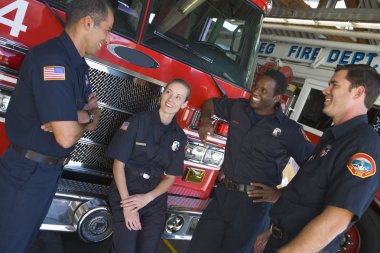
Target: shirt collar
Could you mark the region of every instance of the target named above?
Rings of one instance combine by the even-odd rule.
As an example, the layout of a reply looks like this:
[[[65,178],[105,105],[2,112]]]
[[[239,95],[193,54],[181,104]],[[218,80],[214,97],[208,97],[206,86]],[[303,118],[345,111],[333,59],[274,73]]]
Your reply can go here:
[[[152,122],[154,125],[158,125],[167,126],[171,128],[175,128],[176,117],[174,115],[173,119],[169,125],[164,125],[161,123],[160,114],[159,116],[159,111],[158,109],[154,111],[153,112],[152,118]]]
[[[335,139],[337,139],[345,134],[358,125],[365,123],[365,124],[369,122],[368,121],[367,115],[363,114],[365,115],[360,115],[353,118],[337,126],[334,126],[330,128],[333,135]]]
[[[75,68],[80,66],[83,65],[87,66],[87,65],[83,57],[81,57],[78,51],[73,42],[69,36],[64,30],[61,35],[58,38],[63,45],[64,49],[65,47],[66,52],[72,63]]]
[[[281,124],[286,117],[287,117],[282,111],[282,110],[281,106],[276,105],[274,106],[275,112],[275,113],[271,115],[268,115],[268,118],[276,118]],[[249,113],[254,113],[254,108],[251,107],[249,102],[248,102],[246,107],[246,111]]]
[[[288,117],[288,116],[285,115],[282,110],[281,106],[276,105],[275,108],[275,112],[274,117],[277,118],[280,123],[284,121],[284,119]]]

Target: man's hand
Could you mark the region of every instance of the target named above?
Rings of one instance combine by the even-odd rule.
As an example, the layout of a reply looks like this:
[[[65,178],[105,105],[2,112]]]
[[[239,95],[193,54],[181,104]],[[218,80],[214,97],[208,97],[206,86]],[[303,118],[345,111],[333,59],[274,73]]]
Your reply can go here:
[[[41,129],[46,132],[51,132],[52,134],[53,130],[52,126],[50,122],[46,122],[48,123],[45,123],[41,125]]]
[[[126,208],[132,210],[139,210],[145,206],[154,199],[148,194],[135,194],[137,195],[132,195],[125,199],[121,201],[121,207]]]
[[[274,187],[268,186],[264,184],[260,183],[250,183],[250,185],[262,188],[260,189],[249,191],[247,191],[248,196],[252,198],[254,198],[253,202],[272,202],[272,203],[276,202],[279,198],[281,194],[281,190],[278,189]]]
[[[136,210],[132,210],[128,208],[123,208],[123,213],[125,221],[126,226],[130,231],[135,230],[135,231],[140,230],[142,229],[141,222],[140,224],[139,214]]]
[[[88,97],[88,102],[83,108],[83,110],[92,110],[98,108],[97,98],[96,97],[94,93],[90,93]]]
[[[201,120],[201,124],[198,130],[198,133],[200,138],[203,143],[205,143],[207,138],[208,134],[213,135],[214,133],[214,127],[211,122],[211,119],[203,118]]]
[[[266,246],[271,234],[270,230],[268,230],[258,236],[255,242],[254,247],[254,253],[262,253],[264,250]]]

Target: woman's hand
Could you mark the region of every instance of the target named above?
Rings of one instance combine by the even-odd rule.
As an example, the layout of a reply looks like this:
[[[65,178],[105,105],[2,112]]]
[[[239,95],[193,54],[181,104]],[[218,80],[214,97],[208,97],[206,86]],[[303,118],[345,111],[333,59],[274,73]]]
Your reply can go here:
[[[141,222],[140,224],[139,214],[137,211],[129,209],[130,208],[123,208],[123,213],[125,221],[126,226],[130,231],[135,230],[135,231],[140,230],[142,229]]]
[[[254,253],[262,253],[264,250],[270,237],[272,231],[268,230],[258,236],[255,242],[254,247]]]
[[[154,199],[147,193],[145,194],[138,194],[130,196],[127,198],[121,201],[121,207],[126,208],[130,210],[136,211],[139,210],[145,206]]]

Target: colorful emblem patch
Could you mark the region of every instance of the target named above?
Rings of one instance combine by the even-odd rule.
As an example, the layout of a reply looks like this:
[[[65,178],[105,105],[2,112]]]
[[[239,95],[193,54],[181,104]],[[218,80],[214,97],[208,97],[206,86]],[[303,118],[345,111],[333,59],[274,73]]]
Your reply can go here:
[[[65,80],[65,67],[61,66],[45,66],[43,69],[43,73],[44,79],[45,81],[60,80]]]
[[[127,121],[126,121],[121,125],[120,129],[124,131],[127,131],[128,127],[130,123]]]
[[[370,155],[363,153],[355,153],[351,158],[347,165],[347,167],[351,173],[351,174],[362,178],[366,178],[371,176],[375,174],[376,172],[376,164],[374,160]]]

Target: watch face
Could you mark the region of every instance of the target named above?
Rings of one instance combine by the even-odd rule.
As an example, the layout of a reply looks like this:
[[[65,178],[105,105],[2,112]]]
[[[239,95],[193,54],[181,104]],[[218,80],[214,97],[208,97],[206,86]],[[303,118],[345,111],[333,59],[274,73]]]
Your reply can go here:
[[[92,111],[88,110],[85,111],[88,113],[89,119],[89,123],[92,123],[94,119],[94,113],[93,115]]]

